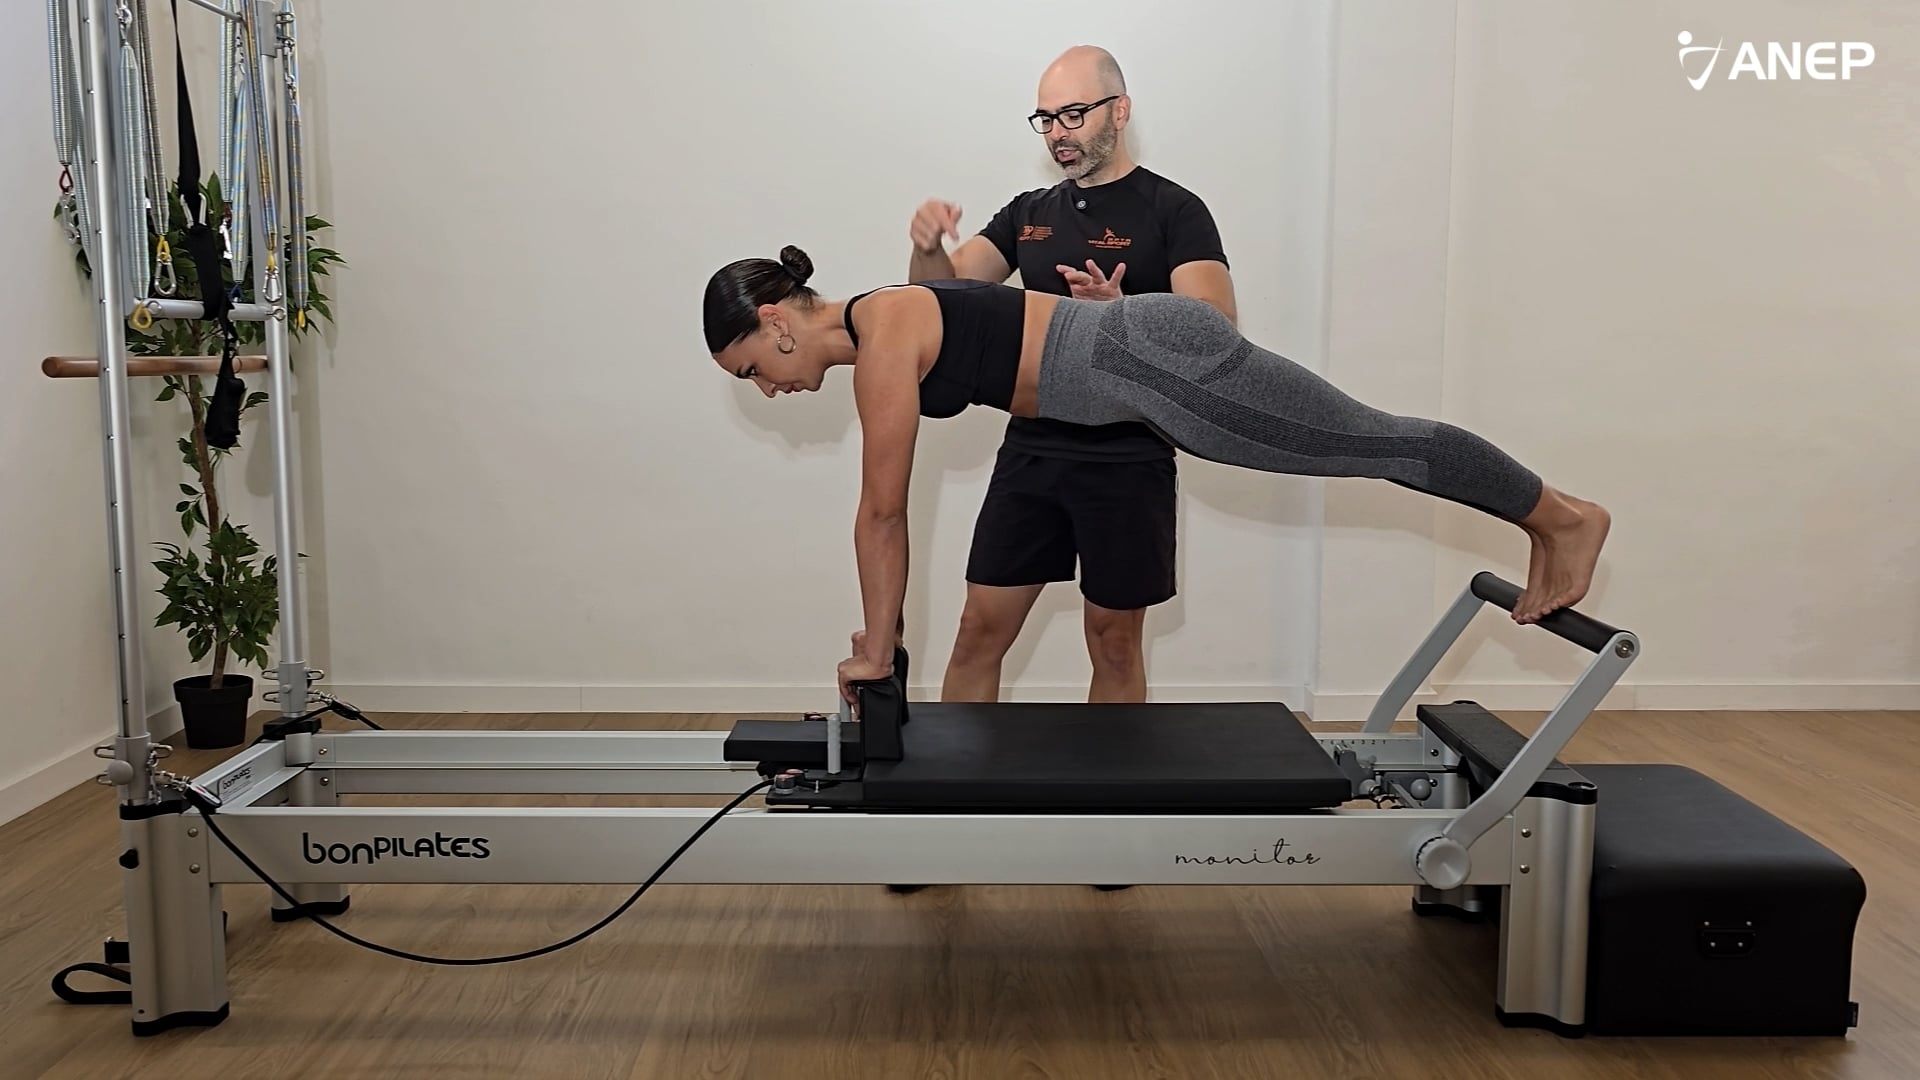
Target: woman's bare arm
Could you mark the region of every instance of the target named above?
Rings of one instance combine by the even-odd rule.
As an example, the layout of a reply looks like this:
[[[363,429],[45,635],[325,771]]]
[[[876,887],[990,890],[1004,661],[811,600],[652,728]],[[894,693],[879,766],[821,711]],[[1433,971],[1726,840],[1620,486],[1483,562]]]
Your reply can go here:
[[[919,382],[925,359],[937,345],[939,330],[937,305],[922,289],[902,289],[898,293],[876,294],[863,301],[859,322],[861,345],[854,376],[854,392],[862,433],[862,482],[853,534],[865,625],[862,659],[883,668],[891,665],[902,619],[909,560],[908,497],[919,422]]]

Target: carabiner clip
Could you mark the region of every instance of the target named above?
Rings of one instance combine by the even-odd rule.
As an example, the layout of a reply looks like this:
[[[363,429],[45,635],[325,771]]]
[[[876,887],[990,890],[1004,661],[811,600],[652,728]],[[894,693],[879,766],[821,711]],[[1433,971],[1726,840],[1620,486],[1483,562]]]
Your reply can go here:
[[[141,303],[132,314],[130,322],[134,329],[144,332],[152,326],[154,321],[151,310],[146,303]]]
[[[155,288],[161,296],[173,296],[177,284],[169,244],[163,236],[158,242],[155,271]]]

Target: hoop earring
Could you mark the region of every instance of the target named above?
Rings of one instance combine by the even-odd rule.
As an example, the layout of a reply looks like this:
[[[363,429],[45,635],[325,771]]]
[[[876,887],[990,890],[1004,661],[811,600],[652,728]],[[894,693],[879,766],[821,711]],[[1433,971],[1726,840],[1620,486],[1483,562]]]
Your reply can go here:
[[[776,348],[783,354],[792,354],[795,350],[796,344],[791,336],[783,333],[776,341]]]

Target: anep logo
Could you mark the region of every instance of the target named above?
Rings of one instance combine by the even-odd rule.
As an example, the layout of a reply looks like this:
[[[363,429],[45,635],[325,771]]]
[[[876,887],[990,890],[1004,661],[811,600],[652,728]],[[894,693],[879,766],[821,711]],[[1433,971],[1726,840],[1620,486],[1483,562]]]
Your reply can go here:
[[[1762,64],[1760,49],[1754,42],[1746,41],[1739,44],[1725,74],[1726,81],[1735,81],[1744,74],[1761,81],[1784,79],[1797,81],[1804,76],[1816,80],[1850,80],[1855,69],[1870,66],[1876,54],[1872,43],[1856,41],[1800,43],[1765,42],[1766,60]],[[1693,45],[1694,35],[1683,29],[1678,35],[1678,59],[1684,77],[1695,91],[1701,90],[1712,77],[1723,52],[1727,51],[1723,37],[1713,45]]]

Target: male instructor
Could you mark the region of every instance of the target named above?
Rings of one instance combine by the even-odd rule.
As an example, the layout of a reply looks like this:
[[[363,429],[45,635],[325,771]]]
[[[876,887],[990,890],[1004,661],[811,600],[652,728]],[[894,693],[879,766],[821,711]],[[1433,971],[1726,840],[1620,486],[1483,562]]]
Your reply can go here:
[[[1077,559],[1091,669],[1090,702],[1141,702],[1146,696],[1143,635],[1145,611],[1175,595],[1176,493],[1174,451],[1145,425],[1130,423],[1091,427],[1017,417],[1010,419],[975,529],[967,573],[966,601],[942,690],[942,701],[992,701],[998,698],[1003,661],[1045,583],[1074,579]],[[1023,192],[1006,204],[979,233],[947,253],[943,238],[959,239],[959,206],[933,198],[912,219],[910,281],[958,278],[1004,281],[1017,269],[1026,288],[1089,299],[1114,299],[1123,293],[1176,292],[1207,300],[1237,322],[1233,287],[1220,236],[1206,204],[1191,192],[1133,162],[1124,139],[1132,105],[1119,66],[1105,49],[1081,45],[1066,51],[1043,72],[1031,124],[1066,178],[1056,186]]]

